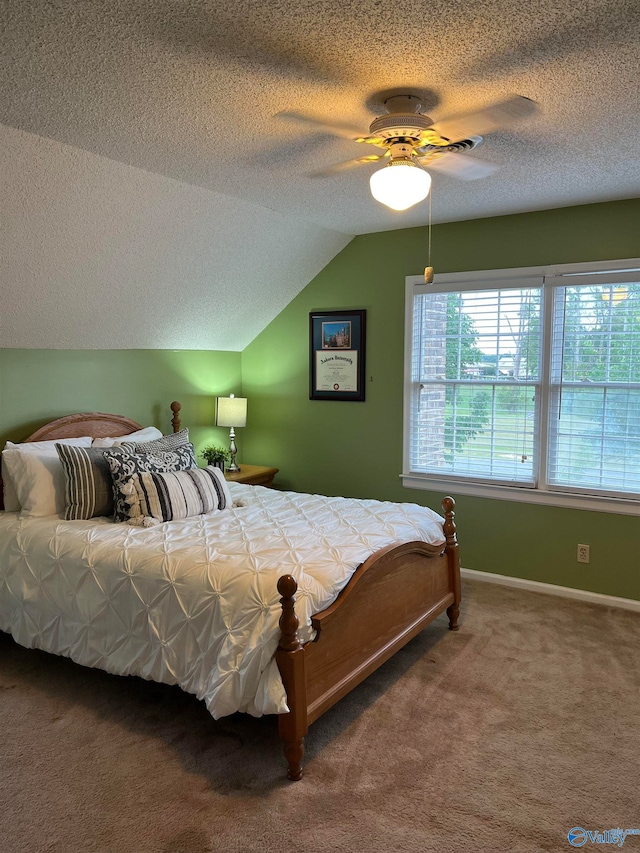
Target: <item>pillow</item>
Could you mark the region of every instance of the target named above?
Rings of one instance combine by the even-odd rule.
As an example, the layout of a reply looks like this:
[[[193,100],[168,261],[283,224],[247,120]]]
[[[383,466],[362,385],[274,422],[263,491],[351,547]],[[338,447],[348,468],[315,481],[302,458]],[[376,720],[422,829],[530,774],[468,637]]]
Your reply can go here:
[[[104,456],[104,448],[66,446],[62,444],[55,444],[64,473],[65,481],[65,497],[64,516],[66,520],[88,519],[97,516],[112,516],[114,511],[112,478],[109,465]]]
[[[14,474],[7,463],[6,450],[1,453],[0,466],[0,475],[2,479],[3,493],[3,506],[5,511],[14,512],[20,511],[21,507],[17,495],[14,480]]]
[[[62,510],[64,498],[64,475],[55,448],[56,443],[75,446],[90,447],[92,439],[89,435],[81,437],[38,442],[26,442],[18,444],[7,441],[2,456],[2,473],[4,497],[4,507],[6,511],[15,512],[25,509],[25,501],[28,505],[24,515],[52,515]],[[33,457],[34,461],[29,465],[27,474],[22,460],[25,455]],[[37,493],[29,498],[30,488],[37,488]],[[47,464],[38,464],[38,459],[47,458]],[[17,482],[27,475],[29,482]],[[57,501],[55,493],[57,488],[61,492]]]
[[[132,478],[134,474],[145,472],[166,472],[192,469],[197,467],[193,445],[188,444],[173,451],[169,451],[145,454],[132,454],[122,448],[104,449],[104,456],[110,468],[113,486],[114,513],[116,521],[126,521],[129,515],[129,506],[122,491],[124,484]]]
[[[160,522],[186,518],[228,508],[232,505],[231,495],[223,474],[217,467],[210,466],[203,469],[194,469],[167,473],[141,472],[132,476],[123,486],[129,508],[129,523],[138,526],[151,526]]]
[[[154,427],[148,427],[126,435],[115,437],[111,437],[97,438],[93,440],[92,447],[108,447],[119,446],[126,442],[145,442],[161,438],[163,433],[158,429]]]
[[[140,442],[123,441],[121,446],[129,452],[136,453],[152,453],[160,451],[172,451],[178,448],[189,444],[189,433],[186,427],[177,433],[160,437],[155,440]],[[129,436],[124,438],[130,439]]]

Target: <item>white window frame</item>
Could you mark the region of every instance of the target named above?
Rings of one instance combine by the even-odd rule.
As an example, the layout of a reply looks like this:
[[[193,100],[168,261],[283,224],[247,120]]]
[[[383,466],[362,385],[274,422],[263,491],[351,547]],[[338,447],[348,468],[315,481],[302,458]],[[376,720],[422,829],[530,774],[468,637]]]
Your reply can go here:
[[[435,292],[447,292],[462,289],[498,289],[509,286],[524,287],[535,277],[543,279],[543,323],[541,393],[538,450],[543,449],[545,457],[548,453],[548,425],[550,356],[553,292],[554,287],[590,283],[608,284],[608,272],[617,284],[628,271],[627,279],[637,281],[640,267],[640,258],[468,272],[436,274],[432,285],[425,285],[423,276],[407,276],[405,280],[405,340],[404,365],[403,442],[403,470],[400,476],[404,487],[438,492],[450,491],[454,494],[613,513],[633,515],[640,515],[640,501],[633,498],[584,494],[548,486],[546,479],[546,458],[541,461],[537,487],[499,484],[466,480],[449,474],[437,475],[412,471],[410,467],[409,445],[410,437],[411,378],[414,294],[417,288],[431,289]]]

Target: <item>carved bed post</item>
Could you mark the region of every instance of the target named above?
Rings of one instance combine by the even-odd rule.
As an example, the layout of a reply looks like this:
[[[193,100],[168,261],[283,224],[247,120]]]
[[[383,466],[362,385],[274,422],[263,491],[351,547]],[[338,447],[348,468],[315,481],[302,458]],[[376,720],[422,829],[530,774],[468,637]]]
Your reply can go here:
[[[173,431],[174,434],[180,431],[181,427],[181,422],[180,415],[181,405],[178,401],[172,402],[170,407],[173,413],[173,417],[171,422]]]
[[[304,738],[308,730],[305,667],[305,653],[297,633],[299,621],[295,612],[295,593],[297,589],[297,581],[290,575],[284,575],[278,579],[277,589],[281,596],[282,614],[279,621],[282,636],[275,656],[286,691],[289,713],[279,715],[279,733],[283,743],[285,757],[288,763],[288,778],[294,782],[302,778],[302,762],[304,751]]]
[[[451,497],[445,497],[442,502],[445,519],[443,530],[446,540],[446,552],[448,557],[454,600],[447,610],[447,614],[449,618],[449,628],[454,631],[458,630],[459,605],[461,598],[460,565],[459,558],[459,548],[456,535],[455,514],[455,500]]]

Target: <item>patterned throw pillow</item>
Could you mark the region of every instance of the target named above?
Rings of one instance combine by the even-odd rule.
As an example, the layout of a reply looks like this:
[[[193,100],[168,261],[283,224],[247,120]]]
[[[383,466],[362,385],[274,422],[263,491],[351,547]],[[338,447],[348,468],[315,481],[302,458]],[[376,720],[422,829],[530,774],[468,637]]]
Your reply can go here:
[[[193,469],[197,467],[193,445],[188,444],[171,451],[135,454],[128,452],[122,448],[116,449],[107,449],[103,451],[111,472],[113,487],[114,513],[116,521],[126,521],[129,516],[129,502],[122,490],[126,483],[136,474],[143,472],[168,472]]]
[[[231,497],[223,472],[212,466],[202,469],[195,469],[165,473],[143,472],[133,475],[122,488],[126,495],[130,508],[129,523],[138,526],[151,526],[160,522],[186,518],[228,508],[232,503]]]
[[[65,500],[64,519],[69,520],[87,519],[97,516],[112,516],[114,511],[112,479],[108,461],[104,458],[104,448],[83,447],[56,444],[56,449],[65,475]]]
[[[123,442],[121,446],[129,452],[136,453],[154,453],[160,451],[172,451],[189,444],[189,435],[188,428],[184,428],[178,432],[173,434],[163,436],[157,439],[145,442]]]

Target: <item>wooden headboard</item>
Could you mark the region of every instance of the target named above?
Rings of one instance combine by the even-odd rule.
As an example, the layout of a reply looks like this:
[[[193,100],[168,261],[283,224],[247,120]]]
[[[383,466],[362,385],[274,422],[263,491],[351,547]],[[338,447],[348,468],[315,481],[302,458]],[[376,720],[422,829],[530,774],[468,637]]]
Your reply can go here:
[[[109,436],[123,436],[144,428],[134,420],[117,415],[102,413],[77,413],[57,419],[43,426],[24,440],[26,442],[31,442],[53,440],[83,436],[90,436],[94,438],[103,438]]]
[[[127,435],[143,428],[140,424],[133,420],[120,415],[94,412],[95,413],[80,413],[64,416],[46,424],[24,439],[25,442],[44,441],[85,436],[96,438]],[[171,421],[173,432],[178,432],[181,428],[180,412],[181,404],[175,401],[170,404],[173,416]],[[0,510],[4,508],[3,500],[2,481],[0,477]]]

